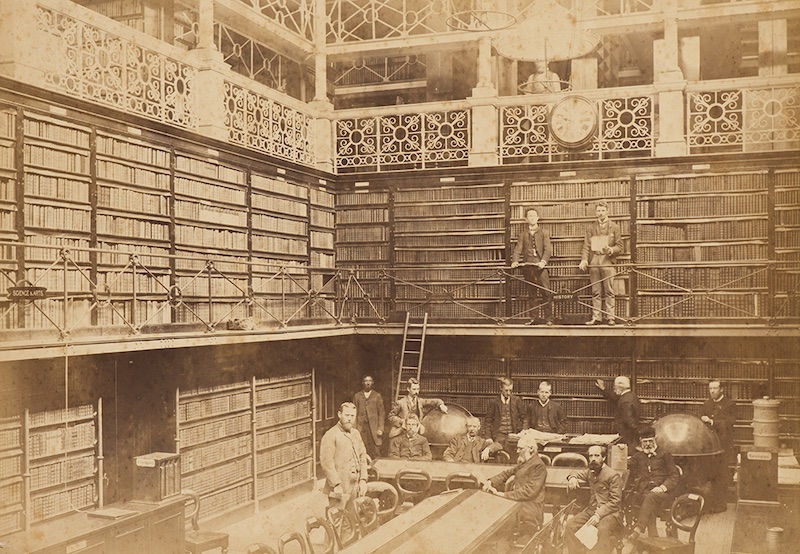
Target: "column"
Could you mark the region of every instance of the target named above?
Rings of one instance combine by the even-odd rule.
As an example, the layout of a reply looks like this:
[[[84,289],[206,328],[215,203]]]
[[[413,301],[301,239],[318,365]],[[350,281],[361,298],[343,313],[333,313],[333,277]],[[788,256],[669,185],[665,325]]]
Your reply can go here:
[[[686,86],[686,81],[679,65],[679,44],[677,14],[677,0],[665,0],[664,5],[665,18],[664,23],[664,39],[654,41],[654,83],[658,91],[658,139],[655,146],[655,153],[657,157],[681,156],[686,154],[686,143],[684,131],[685,108],[684,93]]]
[[[497,91],[492,80],[492,73],[491,38],[487,35],[479,39],[478,49],[477,72],[477,84],[473,91],[472,97],[486,97],[497,96]]]
[[[763,76],[784,75],[788,73],[787,56],[787,44],[788,40],[787,31],[787,21],[783,19],[779,20],[759,21],[758,27],[759,71],[759,76]]]
[[[0,42],[0,75],[24,82],[46,87],[45,74],[48,70],[60,75],[64,69],[59,67],[59,62],[66,59],[66,48],[62,40],[57,36],[37,30],[37,10],[36,3],[25,0],[0,0],[0,34],[3,38]]]
[[[598,88],[598,71],[597,60],[595,56],[591,56],[579,58],[571,60],[571,80],[572,90],[578,91],[585,90],[594,90]]]

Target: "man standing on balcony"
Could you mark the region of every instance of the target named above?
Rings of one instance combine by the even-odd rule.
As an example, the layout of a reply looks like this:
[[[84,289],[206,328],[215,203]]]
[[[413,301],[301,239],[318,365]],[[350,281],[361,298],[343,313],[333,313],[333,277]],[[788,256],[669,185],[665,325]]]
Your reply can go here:
[[[380,393],[372,389],[375,380],[370,374],[363,377],[363,390],[358,392],[354,395],[353,402],[357,409],[356,426],[361,435],[366,447],[367,453],[373,460],[380,455],[383,439],[385,416],[385,408],[383,399]]]
[[[579,268],[583,271],[589,271],[592,293],[592,318],[585,323],[589,325],[600,325],[605,315],[609,325],[615,325],[615,295],[613,284],[615,258],[624,252],[620,227],[608,218],[608,203],[600,200],[596,205],[596,212],[597,220],[587,227]]]
[[[530,300],[535,304],[540,292],[544,302],[544,311],[545,321],[548,326],[553,325],[553,293],[550,288],[549,272],[546,266],[552,256],[552,249],[549,231],[539,226],[539,215],[536,207],[528,207],[525,212],[525,216],[527,224],[519,237],[512,255],[511,269],[522,266],[523,277],[528,284]],[[532,317],[528,324],[532,324],[537,321]]]

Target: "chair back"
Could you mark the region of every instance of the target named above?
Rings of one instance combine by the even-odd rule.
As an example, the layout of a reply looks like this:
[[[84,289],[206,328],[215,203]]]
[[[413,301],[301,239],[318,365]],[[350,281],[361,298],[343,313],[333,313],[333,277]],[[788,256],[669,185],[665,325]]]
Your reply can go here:
[[[551,464],[554,467],[588,467],[588,459],[583,455],[576,452],[561,452],[553,457]]]
[[[688,533],[688,543],[694,543],[695,535],[700,522],[705,501],[703,496],[695,493],[686,493],[677,497],[673,502],[670,511],[670,524],[674,529],[678,529]]]
[[[292,543],[297,543],[302,554],[308,554],[307,547],[304,536],[297,532],[289,532],[284,534],[279,538],[278,549],[279,554],[286,554],[287,546]]]
[[[492,453],[491,459],[493,463],[500,464],[511,464],[511,457],[509,453],[504,450],[499,450]]]
[[[395,480],[395,485],[401,496],[401,503],[408,501],[415,503],[423,499],[428,495],[432,481],[430,474],[426,470],[419,468],[403,468],[396,473]],[[405,488],[404,482],[418,484],[421,482],[421,487],[417,490]]]
[[[399,494],[396,488],[392,484],[379,481],[367,482],[367,496],[377,500],[378,504],[378,520],[380,524],[387,522],[395,516],[399,503]]]
[[[335,536],[335,532],[331,524],[327,521],[315,516],[307,519],[306,524],[306,539],[312,554],[333,554],[336,540]],[[324,538],[321,545],[312,539],[312,533],[320,528],[324,533]]]
[[[189,497],[188,503],[190,503],[192,507],[190,511],[186,514],[185,519],[191,522],[192,529],[195,531],[199,531],[199,527],[198,520],[200,508],[200,498],[198,493],[190,489],[180,491],[182,494]]]
[[[553,518],[538,530],[525,546],[524,552],[561,552],[563,548],[564,534],[566,523],[576,501],[573,500],[556,513]]]
[[[480,488],[480,482],[479,478],[470,472],[453,472],[446,476],[445,483],[446,490],[451,490],[454,488]],[[452,486],[454,482],[460,486]]]
[[[334,531],[334,536],[336,540],[338,548],[341,549],[352,544],[360,538],[359,523],[355,516],[348,510],[329,506],[326,510],[326,517],[332,526]]]
[[[376,529],[381,525],[378,518],[378,500],[367,496],[356,498],[353,502],[353,509],[360,526],[362,537]]]
[[[262,543],[255,543],[248,546],[244,554],[276,554],[275,550],[269,546]]]
[[[546,454],[541,454],[540,452],[539,456],[543,463],[547,466],[551,466],[552,464],[552,460],[550,456]]]

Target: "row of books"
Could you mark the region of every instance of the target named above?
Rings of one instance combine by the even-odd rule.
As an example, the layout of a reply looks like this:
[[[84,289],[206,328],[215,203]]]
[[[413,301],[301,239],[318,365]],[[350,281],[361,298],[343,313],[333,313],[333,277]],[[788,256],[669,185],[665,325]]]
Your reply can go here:
[[[336,229],[336,239],[337,243],[366,242],[375,242],[386,243],[389,239],[389,235],[388,228],[384,226],[362,227],[344,227],[338,226]]]
[[[412,299],[418,299],[422,300],[431,295],[436,296],[437,293],[452,295],[452,298],[456,300],[465,299],[501,299],[504,295],[504,290],[503,285],[498,283],[485,282],[483,283],[477,283],[453,284],[446,287],[442,286],[422,286],[415,284],[410,285],[399,283],[396,286],[396,298],[401,300]]]
[[[643,296],[638,299],[639,313],[649,319],[674,319],[737,318],[758,316],[760,311],[764,310],[767,305],[765,295],[751,294],[732,295],[728,294],[714,294],[713,300],[688,294],[683,296],[672,295],[654,296]]]
[[[247,414],[241,414],[220,420],[208,422],[193,426],[180,428],[179,433],[180,443],[182,447],[188,447],[240,434],[250,430],[250,416]]]
[[[695,175],[679,177],[637,178],[637,193],[642,195],[659,194],[674,194],[707,192],[724,193],[736,191],[743,191],[764,190],[767,186],[767,173],[757,173],[706,175]]]
[[[311,205],[316,206],[333,209],[335,205],[335,194],[323,189],[315,188],[310,188],[309,190]]]
[[[84,268],[84,274],[75,269],[66,270],[54,268],[38,268],[34,267],[26,269],[26,279],[30,282],[37,286],[45,287],[49,290],[75,292],[89,292],[91,289],[91,284],[88,273],[88,268]],[[43,310],[47,310],[49,306],[56,306],[60,300],[48,298],[47,300],[43,300],[37,301],[37,306]]]
[[[312,250],[310,258],[312,266],[316,267],[329,268],[333,268],[335,265],[335,255],[330,253],[313,251]]]
[[[90,405],[73,406],[65,408],[32,413],[28,415],[29,427],[35,427],[71,422],[91,418],[95,415],[93,406],[89,404]]]
[[[768,233],[768,223],[765,215],[762,219],[753,219],[734,221],[716,221],[701,223],[640,223],[637,228],[637,238],[640,243],[655,242],[676,242],[693,241],[691,242],[741,239],[766,238]]]
[[[288,182],[282,179],[273,178],[253,173],[251,176],[251,185],[254,189],[258,189],[270,192],[278,193],[303,199],[307,199],[309,195],[309,189],[307,186]]]
[[[253,499],[253,482],[248,482],[233,488],[210,494],[207,496],[201,496],[199,517],[205,519],[215,514],[224,512],[236,507],[242,506]]]
[[[308,481],[312,476],[312,461],[306,460],[295,466],[285,469],[263,476],[259,475],[259,498],[275,494],[298,484]]]
[[[284,237],[268,236],[253,234],[251,237],[253,250],[261,253],[268,252],[300,256],[304,256],[308,254],[308,241],[301,239],[292,239]]]
[[[395,202],[399,204],[402,203],[421,203],[429,205],[436,202],[452,203],[462,200],[487,200],[491,201],[504,196],[503,185],[476,186],[468,185],[455,187],[431,187],[419,189],[406,189],[402,188],[395,191]]]
[[[249,391],[244,392],[235,392],[228,394],[221,394],[206,398],[191,400],[183,400],[179,403],[178,410],[179,422],[183,423],[211,416],[222,415],[232,411],[236,411],[251,408],[251,395]]]
[[[795,183],[792,188],[776,188],[775,193],[775,206],[796,206],[800,205],[800,183]]]
[[[27,203],[25,205],[25,216],[26,226],[38,228],[87,233],[91,232],[91,212],[84,209],[77,209]]]
[[[792,209],[779,209],[775,211],[775,222],[776,226],[800,226],[800,208],[796,207],[800,205],[800,203],[795,205]]]
[[[14,139],[16,135],[16,111],[5,109],[0,111],[0,137],[6,137],[4,138]]]
[[[722,360],[712,359],[688,361],[687,360],[637,360],[637,378],[647,378],[707,380],[713,378],[719,378],[725,380],[768,380],[770,372],[770,366],[767,360]]]
[[[238,205],[245,209],[246,201],[246,191],[242,188],[232,188],[184,177],[176,177],[174,178],[175,193],[188,196],[208,201],[215,201]],[[253,195],[255,206],[255,198],[272,198]]]
[[[334,234],[331,232],[311,231],[310,236],[310,247],[315,248],[334,250]]]
[[[692,268],[678,267],[656,268],[642,268],[638,274],[638,284],[640,288],[648,290],[669,290],[679,286],[696,290],[701,289],[721,288],[728,289],[750,289],[765,288],[767,284],[767,273],[756,268],[744,266],[730,266],[728,267],[710,267]]]
[[[395,253],[396,262],[402,264],[413,264],[422,263],[439,264],[452,263],[497,262],[504,261],[505,257],[505,250],[498,248],[490,248],[486,249],[430,250],[396,250]]]
[[[311,410],[311,403],[309,399],[303,399],[289,403],[271,406],[257,410],[255,415],[256,425],[258,429],[279,425],[310,416]]]
[[[107,265],[123,267],[129,263],[132,255],[136,256],[137,262],[148,269],[169,268],[169,249],[164,247],[138,244],[128,244],[113,242],[98,241],[97,263],[101,265]]]
[[[170,164],[170,151],[155,147],[138,143],[131,140],[102,134],[98,133],[96,140],[97,153],[118,158],[125,160],[166,169]]]
[[[259,431],[256,435],[256,446],[257,450],[262,450],[298,440],[304,438],[310,437],[312,433],[312,426],[309,413],[309,420],[285,427],[276,429],[264,430]]]
[[[631,363],[629,359],[623,358],[594,357],[590,358],[580,357],[565,357],[563,358],[518,358],[510,360],[510,374],[516,379],[517,377],[540,376],[545,379],[549,379],[557,377],[612,378],[618,375],[630,375]],[[560,385],[555,385],[557,389]]]
[[[180,289],[183,296],[190,297],[208,297],[209,293],[212,297],[243,297],[247,289],[247,280],[243,278],[233,278],[230,276],[217,276],[210,279],[205,275],[196,277],[182,277],[180,276],[176,278],[176,286]]]
[[[787,379],[797,379],[800,375],[800,361],[794,360],[775,360],[772,366],[775,378]]]
[[[89,202],[90,183],[86,181],[74,179],[67,177],[59,177],[39,174],[28,171],[25,175],[24,188],[27,195],[37,196],[88,204]]]
[[[704,400],[708,398],[708,390],[706,381],[696,382],[686,382],[673,379],[661,382],[643,381],[637,381],[636,388],[638,396],[645,398],[689,400]],[[726,395],[733,400],[750,402],[758,388],[758,383],[738,382],[727,382],[725,387]]]
[[[767,260],[769,256],[769,250],[765,239],[763,244],[729,244],[682,246],[654,246],[642,245],[637,247],[637,257],[639,262],[644,263],[729,261]]]
[[[125,301],[112,301],[110,305],[100,305],[95,310],[98,327],[130,324],[135,321],[139,325],[159,325],[172,323],[170,310],[166,301],[146,301],[138,300],[135,305],[131,300]]]
[[[395,220],[395,232],[398,234],[409,233],[443,233],[465,231],[488,230],[504,230],[506,226],[504,214],[495,214],[477,218],[460,218],[433,220],[416,219],[414,220]]]
[[[7,231],[14,231],[16,226],[16,209],[14,208],[8,209],[0,207],[0,230]]]
[[[244,389],[250,390],[250,383],[247,381],[243,381],[230,384],[225,384],[206,387],[199,387],[191,389],[179,390],[178,392],[180,401],[189,400],[202,395],[208,395],[220,393],[225,393],[238,391]]]
[[[209,442],[200,443],[196,445],[188,446],[181,444],[180,458],[181,462],[181,475],[204,468],[211,467],[232,459],[252,453],[252,434],[243,435]]]
[[[775,244],[776,248],[800,248],[800,228],[795,229],[777,229],[775,237]]]
[[[175,160],[176,166],[176,170],[182,172],[210,178],[232,184],[245,185],[245,172],[241,170],[230,167],[206,160],[180,155],[176,155]]]
[[[13,145],[5,145],[0,142],[0,168],[5,170],[14,171],[16,163],[15,158],[15,150]]]
[[[22,474],[22,453],[21,446],[18,441],[12,446],[16,447],[11,451],[2,451],[3,447],[0,447],[0,475],[6,476],[4,478],[20,475]]]
[[[96,218],[97,230],[97,234],[121,236],[165,242],[169,241],[170,236],[168,223],[162,223],[154,221],[149,221],[114,215],[97,214]]]
[[[367,209],[351,209],[337,210],[336,216],[340,225],[345,224],[364,224],[388,222],[389,216],[389,212],[388,208],[369,208]]]
[[[39,497],[32,498],[32,518],[33,522],[41,521],[62,514],[79,510],[95,505],[97,501],[95,483],[91,483],[59,491]]]
[[[395,204],[395,218],[399,220],[418,217],[432,218],[440,216],[470,215],[481,215],[485,214],[494,215],[504,214],[505,210],[503,202],[496,202],[474,203],[462,204],[458,203],[448,204]]]
[[[550,233],[551,238],[584,238],[590,226],[591,222],[585,221],[540,221],[541,225]],[[511,229],[512,239],[515,240],[523,233],[527,232],[528,227],[527,223],[519,221],[512,221]],[[624,237],[630,236],[630,221],[626,219],[614,220],[619,225],[621,233]]]
[[[128,165],[115,161],[97,159],[97,175],[98,179],[136,185],[136,186],[169,191],[170,185],[170,174],[135,166]],[[176,177],[176,183],[180,179]]]
[[[674,198],[668,198],[656,200],[640,200],[636,202],[637,218],[642,219],[692,218],[729,217],[739,217],[746,214],[754,215],[767,213],[767,192],[761,192],[757,193],[750,193]]]
[[[314,226],[327,228],[333,230],[335,223],[335,214],[330,211],[322,210],[311,207],[309,214],[310,223]]]
[[[273,196],[269,196],[258,194],[251,194],[251,203],[253,208],[269,211],[276,213],[302,217],[306,217],[308,213],[308,207],[307,203]]]
[[[227,274],[239,273],[243,274],[247,273],[248,265],[248,257],[239,255],[238,256],[231,253],[223,256],[215,254],[212,259],[207,259],[205,253],[199,247],[196,251],[191,251],[179,249],[178,252],[179,257],[175,259],[176,270],[183,272],[186,271],[194,273],[207,270],[207,263],[212,263],[214,268],[218,271]]]
[[[28,439],[28,458],[32,459],[59,454],[64,454],[73,450],[90,448],[96,443],[95,422],[88,422],[30,433]]]
[[[574,201],[576,202],[548,203],[541,203],[535,206],[540,217],[544,222],[574,219],[596,219],[596,202],[590,201]],[[619,220],[630,219],[630,203],[628,199],[623,200],[607,199],[609,216],[619,224]],[[512,221],[523,221],[525,217],[525,211],[529,205],[520,205],[512,203],[511,208],[511,215]]]
[[[253,462],[252,457],[247,457],[218,466],[205,469],[197,473],[182,476],[181,481],[182,488],[192,490],[201,495],[231,486],[232,484],[250,479],[253,475],[252,470]]]
[[[303,237],[308,235],[308,226],[307,222],[284,218],[258,213],[252,213],[252,226],[253,230],[262,231],[267,231],[295,235]]]
[[[621,197],[630,197],[630,184],[628,180],[610,180],[608,181],[569,182],[544,183],[514,182],[511,187],[511,202],[550,203],[555,200],[580,199],[609,199]]]
[[[379,260],[388,261],[389,255],[389,245],[377,245],[371,246],[363,245],[359,246],[347,245],[339,245],[336,250],[337,256],[340,262],[355,261],[372,261]]]
[[[308,439],[301,440],[303,441],[288,444],[262,452],[257,453],[257,473],[261,474],[273,471],[276,468],[290,464],[294,464],[305,461],[313,457],[312,441]]]
[[[291,278],[282,276],[273,278],[258,277],[254,276],[252,280],[252,289],[255,296],[266,294],[280,294],[293,295],[298,294],[302,295],[306,294],[309,289],[309,280],[308,276],[294,277]]]
[[[397,234],[395,238],[395,244],[397,248],[411,247],[428,248],[434,248],[439,247],[443,248],[458,247],[483,246],[496,246],[501,248],[505,246],[505,234],[501,231],[486,231],[477,233],[443,234],[437,236],[429,235],[409,235]]]
[[[76,148],[89,149],[89,142],[90,134],[88,129],[81,127],[67,126],[57,123],[53,120],[33,119],[30,114],[26,114],[23,124],[24,128],[24,132],[26,136],[44,139],[72,146]]]
[[[273,385],[259,385],[256,391],[256,404],[259,405],[293,400],[311,395],[311,383],[303,376],[303,382],[284,384],[277,383]]]
[[[201,247],[209,247],[224,250],[232,250],[247,251],[247,234],[242,232],[193,226],[180,224],[175,226],[175,237],[176,243]],[[270,251],[268,249],[262,248],[260,240],[256,241],[256,236],[253,236],[253,241],[254,249]],[[166,237],[160,240],[168,240]],[[258,241],[259,247],[255,245]]]
[[[93,455],[89,454],[36,466],[32,466],[29,470],[30,478],[30,486],[32,491],[54,486],[92,477],[95,472],[95,459]]]
[[[102,207],[128,211],[153,215],[169,216],[169,196],[161,194],[152,194],[125,188],[102,186],[97,186],[97,201],[98,207]],[[180,200],[176,204],[176,216],[178,213]]]
[[[384,191],[358,191],[354,192],[339,192],[336,196],[336,203],[337,211],[346,206],[361,206],[381,204],[387,204],[389,200],[389,193]]]
[[[416,281],[428,283],[437,282],[469,282],[481,280],[490,277],[495,277],[498,271],[494,268],[479,269],[481,268],[467,267],[469,268],[442,268],[398,269],[393,270],[389,273],[397,279],[407,281]]]
[[[25,144],[24,149],[24,163],[26,164],[68,173],[89,175],[89,156],[87,154],[57,150],[52,148],[29,144]]]
[[[217,225],[226,226],[247,227],[247,215],[245,211],[209,204],[205,202],[200,202],[181,200],[175,200],[175,217]]]

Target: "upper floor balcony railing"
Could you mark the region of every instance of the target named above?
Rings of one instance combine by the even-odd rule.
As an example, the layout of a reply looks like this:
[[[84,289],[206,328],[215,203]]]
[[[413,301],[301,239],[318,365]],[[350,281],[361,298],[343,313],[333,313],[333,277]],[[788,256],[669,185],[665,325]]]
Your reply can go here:
[[[433,322],[463,324],[522,325],[540,317],[544,303],[531,293],[542,286],[525,281],[520,272],[498,263],[497,267],[411,267],[395,268],[357,267],[334,269],[299,265],[277,266],[251,261],[83,248],[63,249],[19,243],[2,243],[5,252],[20,248],[37,261],[25,264],[6,259],[0,268],[0,279],[8,293],[0,298],[0,326],[9,339],[24,338],[34,331],[36,337],[71,341],[73,336],[96,333],[109,336],[168,334],[199,330],[211,333],[226,330],[262,332],[298,325],[332,325],[387,322],[396,309],[420,316],[428,312]],[[654,264],[620,263],[612,280],[618,297],[615,317],[620,324],[632,327],[647,325],[730,324],[768,327],[797,324],[800,319],[800,262],[763,261],[735,264],[713,262]],[[550,285],[556,321],[561,324],[581,324],[591,315],[591,286],[586,275],[562,266],[563,272],[554,274]],[[427,278],[433,272],[443,278],[435,281]]]

